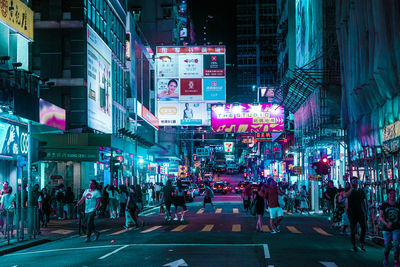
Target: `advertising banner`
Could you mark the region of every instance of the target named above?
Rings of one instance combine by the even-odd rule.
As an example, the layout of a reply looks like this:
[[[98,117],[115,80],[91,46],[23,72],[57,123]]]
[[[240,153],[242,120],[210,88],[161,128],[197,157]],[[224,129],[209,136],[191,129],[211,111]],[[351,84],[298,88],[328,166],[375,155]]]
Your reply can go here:
[[[225,56],[223,55],[204,55],[204,76],[225,76]]]
[[[203,80],[204,101],[212,101],[216,102],[221,101],[225,101],[225,79],[221,78],[208,78]]]
[[[157,93],[158,91],[157,98],[161,101],[178,101],[179,99],[179,94],[180,88],[179,83],[179,79],[175,78],[169,79],[162,78],[157,80]]]
[[[237,132],[241,133],[248,132],[279,132],[284,131],[284,110],[282,106],[262,103],[264,104],[242,104],[236,105],[232,104],[220,105],[212,105],[211,112],[211,126],[213,132]]]
[[[180,117],[179,115],[181,125],[202,125],[203,123],[203,119],[205,114],[204,103],[196,102],[181,102],[179,103],[180,107]]]
[[[210,156],[210,149],[208,148],[196,148],[196,156],[199,157],[206,157]]]
[[[28,135],[27,131],[22,130],[21,127],[1,122],[0,123],[0,154],[3,155],[10,156],[27,155],[28,151]]]
[[[180,84],[181,82],[180,89],[180,100],[182,101],[193,100],[197,100],[201,101],[202,99],[202,79],[194,78],[182,78]]]
[[[34,12],[20,0],[0,0],[0,6],[1,12],[0,19],[6,24],[27,37],[33,41],[34,29]]]
[[[88,125],[89,127],[105,133],[112,133],[112,92],[111,83],[112,79],[111,58],[111,50],[90,26],[87,26],[87,75],[88,97]]]
[[[65,110],[53,104],[42,99],[40,99],[39,102],[39,122],[46,125],[65,131],[66,114]]]
[[[164,56],[160,56],[158,61],[157,59],[157,70],[158,70],[157,74],[158,78],[167,77],[173,78],[179,76],[178,63],[178,55],[174,55],[172,54],[170,55]]]
[[[159,122],[158,118],[153,115],[145,106],[142,106],[142,117],[148,122],[156,128],[159,129]]]
[[[169,101],[163,102],[159,101],[158,104],[158,117],[160,125],[170,125],[172,126],[179,125],[180,122],[179,117],[179,102],[173,102]]]
[[[192,78],[201,77],[203,73],[203,55],[189,54],[182,54],[180,55],[179,56],[179,73],[181,78]]]

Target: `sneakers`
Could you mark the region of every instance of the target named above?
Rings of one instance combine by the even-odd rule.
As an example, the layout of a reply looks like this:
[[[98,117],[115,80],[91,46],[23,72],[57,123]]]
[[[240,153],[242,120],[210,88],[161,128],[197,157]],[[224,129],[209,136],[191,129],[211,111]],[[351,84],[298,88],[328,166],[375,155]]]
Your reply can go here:
[[[93,240],[97,241],[99,239],[100,233],[101,232],[97,232],[95,235],[95,239]]]
[[[178,221],[178,217],[176,217],[172,220],[177,221]]]
[[[280,230],[280,225],[277,225],[276,228],[276,232],[278,232],[279,234]]]
[[[124,229],[128,230],[130,228],[128,226],[124,226]]]
[[[181,218],[180,221],[183,222],[184,220],[185,219]]]
[[[359,252],[359,249],[357,247],[353,246],[352,251],[355,252]]]
[[[271,234],[277,234],[278,233],[275,229],[271,231]]]
[[[363,244],[360,244],[359,247],[360,250],[364,252],[366,251],[366,250]]]

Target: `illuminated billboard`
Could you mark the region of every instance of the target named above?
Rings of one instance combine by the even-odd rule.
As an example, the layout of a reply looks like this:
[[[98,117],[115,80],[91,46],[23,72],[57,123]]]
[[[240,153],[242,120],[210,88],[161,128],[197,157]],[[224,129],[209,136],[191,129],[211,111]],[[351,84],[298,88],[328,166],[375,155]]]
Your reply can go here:
[[[112,89],[111,85],[112,81],[111,56],[111,50],[90,26],[87,26],[87,75],[88,97],[88,126],[93,129],[95,129],[104,133],[112,133]]]
[[[39,118],[40,116],[39,122],[46,125],[65,131],[66,115],[66,111],[63,109],[53,104],[42,99],[40,99],[39,102]]]
[[[225,56],[225,46],[164,46],[162,47],[157,47],[155,83],[157,87],[157,98],[158,102],[157,115],[160,121],[160,126],[168,125],[172,126],[191,125],[195,126],[204,125],[210,125],[211,121],[210,114],[206,108],[209,104],[226,102]],[[194,111],[192,118],[182,118],[186,114],[191,114],[190,110]]]
[[[262,104],[237,104],[215,105],[211,105],[211,127],[213,132],[218,132],[222,133],[227,132],[236,132],[240,133],[257,132],[284,132],[284,110],[282,106],[264,103]]]

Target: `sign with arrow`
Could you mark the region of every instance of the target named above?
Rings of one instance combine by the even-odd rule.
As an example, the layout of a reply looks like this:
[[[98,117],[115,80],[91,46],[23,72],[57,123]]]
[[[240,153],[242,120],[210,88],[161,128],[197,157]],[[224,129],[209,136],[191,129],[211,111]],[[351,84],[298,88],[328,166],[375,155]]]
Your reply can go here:
[[[184,266],[188,266],[186,262],[182,259],[180,259],[163,265],[163,266],[178,267]]]

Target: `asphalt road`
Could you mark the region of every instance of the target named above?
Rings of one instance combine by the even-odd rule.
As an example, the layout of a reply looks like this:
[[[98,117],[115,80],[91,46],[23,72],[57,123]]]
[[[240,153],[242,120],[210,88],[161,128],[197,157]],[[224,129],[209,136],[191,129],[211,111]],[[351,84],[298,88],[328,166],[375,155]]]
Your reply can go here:
[[[283,220],[281,233],[273,235],[269,232],[267,216],[264,220],[264,233],[255,232],[255,217],[247,214],[243,211],[240,196],[233,194],[221,196],[217,195],[214,199],[216,210],[207,205],[205,210],[201,209],[201,197],[194,202],[189,204],[184,223],[177,222],[165,223],[156,209],[148,211],[143,216],[146,222],[146,226],[138,230],[130,229],[125,231],[120,222],[111,223],[109,228],[104,228],[99,240],[84,244],[85,239],[75,235],[63,239],[20,251],[0,257],[0,266],[159,266],[353,266],[381,266],[383,249],[376,246],[367,246],[367,252],[351,253],[349,237],[340,235],[337,230],[329,228],[326,217],[312,216],[286,215]]]

